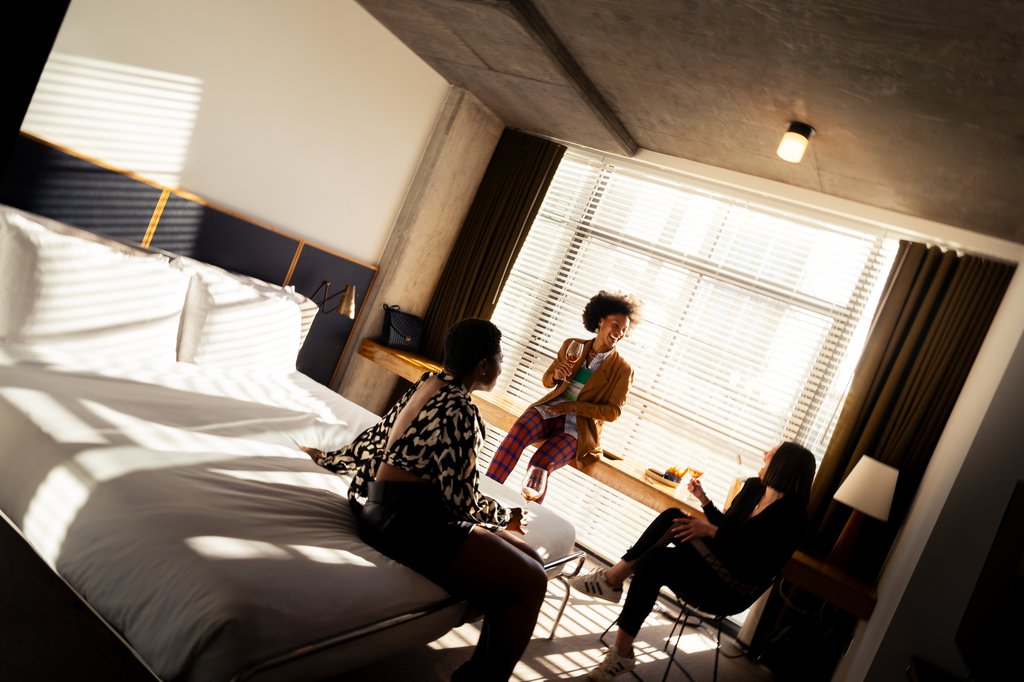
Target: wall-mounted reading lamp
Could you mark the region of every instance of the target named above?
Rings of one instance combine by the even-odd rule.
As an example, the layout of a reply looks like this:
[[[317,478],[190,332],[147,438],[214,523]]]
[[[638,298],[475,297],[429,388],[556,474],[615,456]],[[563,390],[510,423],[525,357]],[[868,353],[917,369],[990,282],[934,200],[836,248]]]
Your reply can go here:
[[[315,301],[318,294],[323,290],[323,297],[319,304],[321,313],[326,313],[330,312],[327,306],[328,301],[336,297],[340,297],[336,312],[353,320],[355,316],[355,308],[356,288],[354,284],[347,284],[342,291],[328,295],[329,288],[331,283],[325,280],[317,289],[310,298]]]
[[[811,125],[797,121],[791,121],[777,148],[777,155],[784,160],[793,163],[800,162],[804,153],[815,130]]]

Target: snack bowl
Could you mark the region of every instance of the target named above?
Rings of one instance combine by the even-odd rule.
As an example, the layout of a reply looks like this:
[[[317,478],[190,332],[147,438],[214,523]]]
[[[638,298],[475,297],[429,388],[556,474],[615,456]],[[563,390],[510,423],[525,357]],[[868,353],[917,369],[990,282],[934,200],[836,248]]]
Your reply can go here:
[[[681,481],[685,474],[686,470],[678,467],[670,467],[663,475],[664,478],[672,482],[677,484]]]
[[[672,487],[674,488],[678,486],[679,481],[668,477],[666,472],[651,468],[648,468],[645,472],[645,477],[654,482],[660,484]]]

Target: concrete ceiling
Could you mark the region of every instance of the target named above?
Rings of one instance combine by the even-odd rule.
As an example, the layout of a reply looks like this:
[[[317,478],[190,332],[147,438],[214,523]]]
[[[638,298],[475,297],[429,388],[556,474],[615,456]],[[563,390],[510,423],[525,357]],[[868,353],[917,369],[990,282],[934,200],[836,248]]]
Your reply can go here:
[[[630,155],[641,148],[748,174],[1024,243],[1024,2],[1014,0],[697,0],[358,0],[361,5],[448,81],[474,94],[510,127],[611,153]],[[802,163],[793,165],[775,157],[775,148],[789,120],[805,121],[817,130]]]

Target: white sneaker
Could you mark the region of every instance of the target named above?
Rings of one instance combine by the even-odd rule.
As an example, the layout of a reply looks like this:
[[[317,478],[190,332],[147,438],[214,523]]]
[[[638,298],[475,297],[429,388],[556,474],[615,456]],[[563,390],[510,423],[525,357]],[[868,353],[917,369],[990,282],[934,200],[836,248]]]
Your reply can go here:
[[[584,575],[578,576],[569,581],[573,588],[591,596],[615,603],[619,602],[623,592],[622,587],[614,587],[609,584],[606,577],[607,569],[597,568]]]
[[[632,671],[635,667],[636,663],[634,656],[625,657],[618,654],[614,648],[610,647],[607,651],[604,660],[596,667],[588,673],[588,679],[597,682],[609,682],[613,680],[618,676]]]

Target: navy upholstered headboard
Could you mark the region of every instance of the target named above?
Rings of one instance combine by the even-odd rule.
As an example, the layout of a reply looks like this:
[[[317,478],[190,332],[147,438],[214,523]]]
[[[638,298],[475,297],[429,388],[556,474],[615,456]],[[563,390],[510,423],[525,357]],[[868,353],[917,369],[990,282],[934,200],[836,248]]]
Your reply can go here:
[[[357,287],[357,320],[378,268],[348,258],[307,241],[220,208],[193,195],[171,189],[102,164],[22,132],[0,179],[0,202],[106,236],[191,257],[239,273],[282,285],[289,285],[310,298],[324,279],[332,282],[331,293],[338,292],[349,282]],[[355,321],[336,314],[318,314],[298,355],[297,369],[324,385],[331,385]]]

